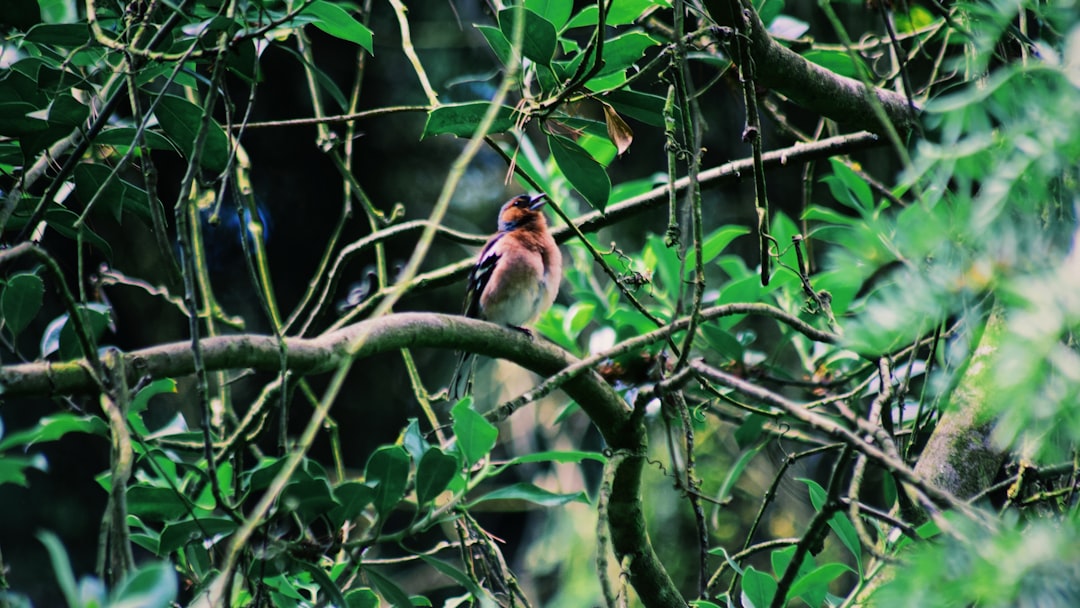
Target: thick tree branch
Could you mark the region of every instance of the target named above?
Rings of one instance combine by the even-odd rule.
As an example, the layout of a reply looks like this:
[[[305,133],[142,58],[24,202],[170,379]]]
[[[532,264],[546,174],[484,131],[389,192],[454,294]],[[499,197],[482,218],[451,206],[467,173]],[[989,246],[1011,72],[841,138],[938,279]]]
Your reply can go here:
[[[430,313],[400,313],[363,321],[313,339],[285,338],[288,368],[303,373],[331,372],[348,358],[359,359],[404,348],[429,347],[462,349],[509,360],[547,377],[578,361],[567,352],[547,341],[532,339],[515,330],[465,317]],[[686,606],[684,601],[654,552],[649,539],[640,493],[641,474],[646,458],[647,442],[644,424],[619,395],[594,372],[570,378],[562,387],[580,406],[602,433],[610,449],[625,455],[614,474],[609,507],[611,538],[616,557],[624,564],[629,579],[645,606]],[[6,397],[97,392],[98,387],[83,360],[58,363],[40,362],[0,367],[0,395]],[[201,342],[205,370],[249,368],[273,372],[281,371],[281,358],[276,337],[244,335],[207,338]],[[159,378],[181,376],[195,371],[190,342],[178,342],[123,354],[119,368],[127,371],[132,385],[141,377]]]
[[[911,107],[904,95],[879,88],[869,89],[860,81],[840,75],[811,62],[775,41],[769,34],[755,11],[744,10],[740,0],[706,0],[705,5],[717,24],[739,32],[747,31],[749,38],[746,48],[749,53],[747,60],[753,63],[756,84],[779,92],[800,106],[847,126],[885,135],[887,131],[878,118],[872,104],[879,104],[895,130],[903,138],[917,126],[917,110]],[[735,16],[742,16],[746,25],[735,22]]]

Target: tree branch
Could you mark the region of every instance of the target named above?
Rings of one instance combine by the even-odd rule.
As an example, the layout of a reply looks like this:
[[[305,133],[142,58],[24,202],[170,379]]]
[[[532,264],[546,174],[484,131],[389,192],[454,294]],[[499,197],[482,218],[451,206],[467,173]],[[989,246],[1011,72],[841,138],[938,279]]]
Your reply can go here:
[[[740,32],[745,31],[749,38],[745,47],[749,55],[746,60],[753,64],[755,81],[782,94],[801,107],[816,112],[841,124],[883,135],[888,132],[875,113],[873,103],[880,104],[896,132],[903,138],[917,126],[917,109],[910,106],[904,95],[879,88],[870,89],[858,80],[839,75],[806,59],[775,41],[769,34],[756,12],[750,9],[744,10],[740,0],[706,0],[705,4],[709,13],[718,25]],[[735,15],[741,15],[746,24],[734,23]]]

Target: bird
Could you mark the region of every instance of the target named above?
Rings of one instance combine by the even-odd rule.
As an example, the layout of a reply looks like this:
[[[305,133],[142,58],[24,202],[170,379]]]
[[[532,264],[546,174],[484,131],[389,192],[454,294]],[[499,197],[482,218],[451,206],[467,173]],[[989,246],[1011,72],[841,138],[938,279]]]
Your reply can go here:
[[[522,194],[514,197],[501,206],[498,218],[498,230],[484,245],[469,275],[463,312],[465,316],[502,324],[532,335],[525,327],[551,306],[557,295],[562,272],[561,252],[549,231],[542,208],[547,202],[546,195],[529,196]],[[462,351],[448,390],[450,399],[458,400],[470,393],[476,354]]]

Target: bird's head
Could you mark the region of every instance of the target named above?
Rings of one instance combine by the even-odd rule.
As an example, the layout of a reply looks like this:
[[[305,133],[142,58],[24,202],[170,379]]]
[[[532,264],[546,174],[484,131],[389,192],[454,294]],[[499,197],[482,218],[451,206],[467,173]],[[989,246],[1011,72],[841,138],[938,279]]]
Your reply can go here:
[[[546,225],[546,221],[540,210],[547,201],[545,193],[536,196],[522,195],[515,196],[503,205],[500,211],[498,225],[498,231],[505,232],[535,223],[541,225]]]

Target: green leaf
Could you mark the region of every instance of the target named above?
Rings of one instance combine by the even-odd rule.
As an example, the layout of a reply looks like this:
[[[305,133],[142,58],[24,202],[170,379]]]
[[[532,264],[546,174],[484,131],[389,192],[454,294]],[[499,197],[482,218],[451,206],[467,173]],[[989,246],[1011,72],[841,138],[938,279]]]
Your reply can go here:
[[[166,561],[144,565],[123,580],[113,593],[109,608],[164,608],[172,606],[178,593],[177,575],[174,567]]]
[[[294,560],[294,563],[300,568],[307,572],[330,601],[331,605],[344,607],[348,605],[346,600],[337,584],[332,580],[323,567],[318,564],[305,560]]]
[[[498,430],[481,415],[471,408],[471,399],[463,399],[452,408],[453,429],[457,444],[468,467],[486,457],[495,444],[498,436]]]
[[[592,207],[602,212],[606,207],[611,188],[610,180],[604,168],[583,149],[571,140],[561,136],[549,134],[547,138],[551,154],[563,175]]]
[[[650,47],[658,45],[659,41],[648,34],[640,31],[631,31],[605,40],[603,50],[603,58],[604,64],[593,78],[599,78],[628,69],[643,57],[644,51]]]
[[[0,102],[0,135],[15,137],[21,137],[46,130],[48,126],[46,121],[27,115],[37,111],[36,107],[29,103],[21,101],[10,101],[8,102]]]
[[[324,478],[295,479],[289,482],[283,490],[279,502],[282,509],[296,513],[304,522],[310,522],[316,517],[326,513],[339,506],[328,481]]]
[[[369,588],[362,588],[348,591],[345,595],[345,599],[347,608],[379,608],[380,603],[377,594]]]
[[[85,105],[76,101],[74,97],[67,93],[63,93],[55,97],[50,104],[48,114],[48,121],[54,125],[70,128],[78,127],[82,125],[88,117],[90,112],[89,108]]]
[[[492,491],[469,503],[470,508],[482,503],[488,503],[494,501],[501,501],[513,503],[522,502],[531,503],[543,507],[550,507],[561,506],[573,502],[578,502],[589,505],[589,499],[583,491],[563,494],[551,492],[529,483],[521,482],[508,486],[502,487]]]
[[[14,446],[22,446],[26,448],[38,443],[48,442],[57,440],[69,433],[84,433],[105,436],[107,432],[107,426],[100,418],[93,416],[79,416],[69,413],[59,413],[54,415],[42,417],[34,427],[9,434],[0,441],[0,453]]]
[[[416,484],[417,500],[420,505],[424,505],[443,492],[459,469],[458,462],[454,456],[447,454],[437,447],[432,447],[422,457],[418,465],[416,475]]]
[[[339,6],[323,0],[317,0],[304,10],[302,14],[315,16],[316,20],[312,22],[316,27],[328,34],[337,38],[355,43],[373,56],[373,36],[371,30],[354,18],[345,10]]]
[[[374,502],[376,494],[374,488],[364,483],[356,482],[344,482],[333,489],[338,500],[339,506],[329,512],[328,517],[337,529],[345,522],[357,519],[365,508]]]
[[[843,574],[852,571],[845,563],[831,562],[820,566],[801,576],[792,584],[788,596],[801,598],[811,606],[823,606],[831,582]]]
[[[735,239],[751,232],[750,228],[744,225],[732,224],[719,228],[707,237],[702,245],[703,264],[707,264],[713,261]],[[687,253],[686,264],[686,277],[691,277],[696,263],[696,250],[692,249]]]
[[[434,109],[429,114],[421,138],[443,134],[450,134],[462,137],[472,137],[491,104],[481,101],[452,104],[443,104]],[[488,132],[490,134],[506,132],[512,129],[515,124],[515,113],[512,107],[506,106],[501,106]]]
[[[777,582],[771,575],[758,571],[752,567],[748,567],[743,575],[741,586],[742,592],[741,598],[743,605],[747,608],[765,608],[770,606],[777,589]]]
[[[367,462],[365,469],[365,480],[369,483],[375,483],[374,507],[380,516],[384,516],[390,512],[404,496],[409,474],[410,464],[408,453],[400,446],[390,445],[381,447],[373,452]]]
[[[606,457],[602,454],[597,452],[581,451],[543,451],[531,453],[516,457],[507,462],[504,466],[499,468],[500,471],[507,467],[512,465],[541,462],[568,463],[577,463],[587,460],[591,460],[602,463],[606,462]]]
[[[180,518],[189,512],[186,502],[172,488],[156,487],[144,484],[130,486],[126,492],[129,513],[146,520],[157,521],[167,521]]]
[[[88,304],[78,306],[77,310],[83,325],[89,335],[91,341],[90,345],[93,349],[110,323],[110,315],[108,305],[93,302]],[[76,334],[73,323],[67,318],[59,330],[58,339],[58,351],[61,360],[72,360],[87,356]]]
[[[862,212],[869,212],[875,207],[871,188],[864,179],[844,163],[835,158],[829,159],[834,175],[853,196],[853,201],[857,204],[856,209]]]
[[[222,517],[207,517],[196,519],[188,519],[183,521],[167,524],[161,534],[159,546],[159,556],[165,556],[193,542],[201,542],[212,538],[220,534],[230,534],[237,529],[238,524],[231,519]]]
[[[666,100],[661,96],[637,92],[627,89],[621,89],[606,92],[600,98],[616,109],[621,116],[629,117],[651,126],[664,128],[663,108]],[[675,108],[677,122],[681,121],[681,112],[680,108]]]
[[[513,57],[511,44],[505,37],[500,29],[495,27],[482,25],[473,25],[484,37],[490,47],[500,62],[505,66],[509,65]]]
[[[797,549],[795,546],[790,546],[775,550],[770,554],[770,558],[775,576],[779,578],[783,577],[790,564],[793,559]],[[816,564],[811,554],[805,552],[794,580],[798,580],[815,568]],[[788,597],[797,597],[794,593],[789,590]],[[822,602],[811,603],[812,606],[823,605]]]
[[[0,295],[0,317],[4,325],[12,334],[15,339],[26,328],[38,313],[43,302],[44,284],[41,278],[32,273],[20,273],[9,278]]]
[[[413,604],[409,598],[405,593],[398,585],[375,569],[371,568],[364,568],[364,573],[378,591],[390,604],[396,608],[413,608]]]
[[[432,447],[425,437],[419,426],[417,418],[413,417],[408,419],[408,423],[406,428],[402,435],[402,445],[406,450],[412,460],[418,462],[427,451]]]
[[[80,163],[74,168],[73,175],[77,193],[84,203],[88,204],[97,196],[96,205],[99,209],[103,206],[110,210],[115,220],[120,223],[124,209],[135,212],[148,223],[150,216],[146,191],[118,177],[109,178],[113,170],[105,165],[93,163]]]
[[[88,23],[50,24],[43,23],[35,26],[26,34],[24,40],[38,44],[66,47],[78,47],[88,44],[91,39],[91,32]]]
[[[810,61],[835,73],[855,79],[859,78],[859,73],[852,61],[851,57],[846,51],[840,50],[824,50],[816,48],[801,53],[806,60]],[[860,63],[865,70],[866,68],[860,59]]]
[[[43,472],[48,472],[48,464],[43,454],[38,453],[30,456],[17,456],[5,453],[0,460],[0,485],[10,483],[24,487],[28,487],[28,481],[26,477],[26,471],[30,469],[36,469]]]
[[[731,495],[733,489],[748,465],[764,446],[763,444],[745,451],[731,468],[720,487],[716,499],[719,504],[723,504]]]
[[[84,224],[80,227],[74,226],[80,216],[70,210],[57,206],[45,210],[45,220],[47,225],[61,235],[72,240],[76,240],[81,232],[83,241],[97,248],[108,257],[112,256],[111,246],[99,235],[90,229]]]
[[[637,19],[643,15],[644,11],[655,5],[667,6],[671,5],[663,1],[649,0],[620,0],[617,2],[612,2],[605,22],[607,27],[622,25],[628,25],[634,23]]]
[[[478,585],[470,576],[451,564],[437,558],[430,556],[421,554],[420,558],[431,567],[456,582],[471,593],[477,600],[487,599],[493,607],[496,604],[489,593]],[[488,604],[482,603],[482,606]]]
[[[175,143],[187,159],[191,159],[197,133],[204,119],[204,109],[181,97],[170,95],[162,95],[158,101],[154,113],[166,135]],[[224,131],[218,123],[211,117],[207,126],[208,129],[199,160],[201,166],[205,169],[216,172],[222,172],[227,168],[230,155],[230,143]]]
[[[525,0],[524,4],[526,8],[533,11],[551,23],[556,29],[560,29],[567,23],[573,8],[573,0]]]
[[[541,65],[549,66],[556,50],[557,32],[553,24],[535,12],[526,8],[508,8],[499,11],[498,18],[499,26],[507,41],[512,44],[514,23],[519,13],[523,15],[525,20],[522,47],[522,54],[527,58]]]
[[[861,574],[861,544],[854,526],[845,513],[837,511],[830,519],[828,525],[833,530],[844,545],[849,549],[856,561],[859,573]],[[810,479],[798,478],[808,486],[811,502],[815,509],[820,512],[827,500],[827,493],[821,485]]]
[[[57,582],[59,588],[69,607],[82,606],[77,589],[75,577],[65,548],[59,538],[51,532],[42,531],[37,533],[37,538],[47,549]]]
[[[121,147],[135,146],[135,136],[137,130],[133,127],[115,127],[104,129],[94,140],[94,144]],[[144,129],[143,136],[147,145],[150,149],[174,151],[179,152],[178,148],[174,147],[170,141],[156,132]]]

